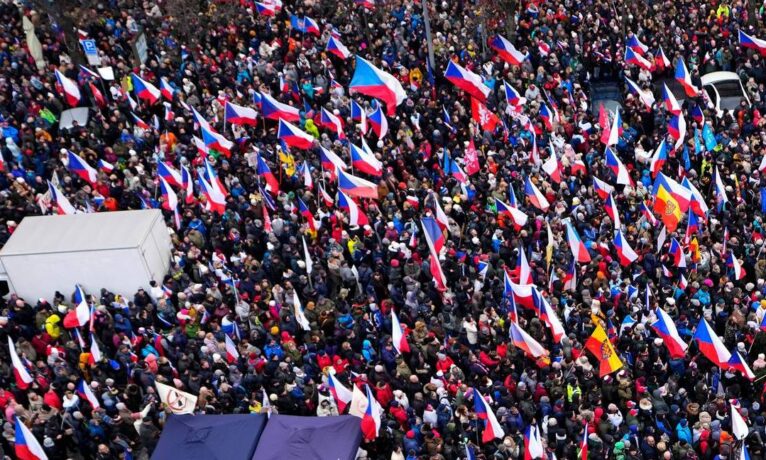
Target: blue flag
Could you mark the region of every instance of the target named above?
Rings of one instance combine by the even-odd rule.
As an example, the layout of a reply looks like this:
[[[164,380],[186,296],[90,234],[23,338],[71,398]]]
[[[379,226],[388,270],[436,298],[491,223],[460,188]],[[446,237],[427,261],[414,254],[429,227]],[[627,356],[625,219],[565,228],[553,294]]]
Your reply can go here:
[[[702,136],[704,141],[706,150],[711,151],[717,147],[717,142],[714,134],[712,130],[709,125],[705,124],[703,128]]]
[[[766,187],[764,187],[760,189],[761,204],[761,211],[765,213],[766,213]]]
[[[699,129],[695,127],[694,138],[694,151],[695,155],[698,155],[703,152],[702,143],[701,145],[700,138],[700,134]]]
[[[688,146],[684,143],[683,154],[684,166],[687,171],[691,169],[691,162],[690,160]]]

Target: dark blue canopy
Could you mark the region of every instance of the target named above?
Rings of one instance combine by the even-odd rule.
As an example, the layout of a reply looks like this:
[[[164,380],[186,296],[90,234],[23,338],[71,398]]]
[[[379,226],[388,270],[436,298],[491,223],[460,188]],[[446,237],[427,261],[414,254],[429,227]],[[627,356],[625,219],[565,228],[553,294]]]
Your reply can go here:
[[[171,415],[168,419],[158,444],[152,456],[152,460],[250,460],[267,422],[267,416],[259,414],[250,415]]]
[[[270,418],[252,459],[259,460],[354,460],[362,438],[359,418],[349,415],[329,417],[304,417],[275,414]]]

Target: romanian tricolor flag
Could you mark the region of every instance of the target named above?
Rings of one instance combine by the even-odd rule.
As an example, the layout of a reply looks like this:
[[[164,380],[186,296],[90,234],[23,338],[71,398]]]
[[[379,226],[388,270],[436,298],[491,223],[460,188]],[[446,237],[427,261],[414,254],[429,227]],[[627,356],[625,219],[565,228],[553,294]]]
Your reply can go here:
[[[610,374],[623,367],[623,363],[615,352],[614,348],[605,331],[601,325],[597,325],[591,336],[587,340],[584,347],[591,352],[600,362],[600,377]]]

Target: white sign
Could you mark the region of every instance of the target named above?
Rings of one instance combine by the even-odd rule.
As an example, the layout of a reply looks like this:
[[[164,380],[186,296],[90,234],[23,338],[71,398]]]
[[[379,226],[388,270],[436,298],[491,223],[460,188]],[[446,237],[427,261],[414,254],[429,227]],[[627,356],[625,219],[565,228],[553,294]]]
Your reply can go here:
[[[89,65],[98,66],[102,63],[101,62],[95,40],[91,39],[83,39],[79,41],[83,49],[85,54],[88,61]]]

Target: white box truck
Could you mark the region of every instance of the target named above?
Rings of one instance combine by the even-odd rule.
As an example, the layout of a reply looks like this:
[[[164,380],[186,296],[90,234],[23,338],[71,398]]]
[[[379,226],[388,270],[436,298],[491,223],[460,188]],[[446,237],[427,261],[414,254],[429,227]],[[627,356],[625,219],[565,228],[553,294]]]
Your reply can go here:
[[[78,283],[89,294],[99,295],[101,287],[130,297],[141,287],[148,291],[151,279],[161,283],[169,269],[172,246],[168,230],[160,210],[155,209],[68,215],[32,216],[24,218],[0,252],[0,279],[8,282],[10,293],[15,293],[34,305],[38,298],[51,299],[57,290],[68,297]]]

